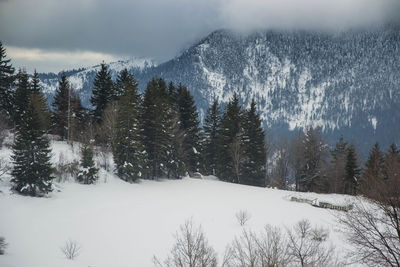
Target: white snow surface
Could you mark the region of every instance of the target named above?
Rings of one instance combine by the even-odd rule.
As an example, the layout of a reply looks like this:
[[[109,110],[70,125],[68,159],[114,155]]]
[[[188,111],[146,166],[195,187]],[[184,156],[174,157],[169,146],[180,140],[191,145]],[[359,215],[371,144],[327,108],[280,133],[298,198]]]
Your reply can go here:
[[[55,190],[45,198],[26,197],[10,192],[9,176],[4,177],[0,185],[0,236],[4,236],[8,245],[6,255],[0,256],[0,266],[4,267],[89,266],[93,267],[126,266],[153,266],[152,259],[155,254],[160,259],[164,259],[173,245],[174,236],[180,225],[189,219],[201,225],[210,243],[218,253],[220,262],[226,247],[234,238],[242,233],[243,229],[236,220],[235,215],[239,210],[245,210],[252,216],[244,227],[259,232],[267,223],[282,227],[291,226],[302,219],[309,219],[313,225],[323,226],[330,229],[330,241],[343,253],[343,249],[346,245],[337,223],[337,217],[342,212],[313,207],[308,204],[291,202],[289,197],[294,196],[340,204],[352,202],[352,197],[332,194],[301,193],[233,184],[219,181],[214,177],[204,177],[204,179],[191,179],[150,181],[146,180],[131,184],[120,180],[109,171],[101,169],[99,181],[93,185],[83,185],[71,180],[55,184]],[[53,162],[57,162],[61,153],[65,162],[79,161],[79,150],[61,142],[53,142]],[[81,254],[74,260],[66,259],[59,248],[72,239],[81,245]],[[3,147],[0,151],[0,157],[9,160],[11,150]],[[104,157],[97,155],[96,160],[99,166]]]

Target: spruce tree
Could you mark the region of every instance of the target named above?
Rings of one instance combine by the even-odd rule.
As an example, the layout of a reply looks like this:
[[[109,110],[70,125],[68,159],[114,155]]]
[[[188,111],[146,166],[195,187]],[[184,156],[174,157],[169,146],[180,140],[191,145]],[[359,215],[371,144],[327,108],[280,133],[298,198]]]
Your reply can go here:
[[[99,125],[102,121],[103,112],[106,108],[108,103],[115,97],[114,90],[114,85],[111,76],[110,72],[107,67],[103,62],[100,69],[96,74],[93,84],[92,96],[90,100],[93,107],[92,113],[93,121]]]
[[[217,176],[223,180],[232,182],[239,183],[241,163],[242,151],[242,112],[237,94],[235,93],[232,99],[228,103],[225,109],[221,122],[221,126],[219,134],[218,149]]]
[[[182,144],[182,140],[177,139],[178,135],[174,132],[174,127],[180,123],[177,120],[176,115],[169,100],[168,92],[167,91],[165,81],[160,78],[153,78],[147,85],[144,95],[142,112],[143,134],[144,136],[143,143],[148,154],[148,162],[149,170],[148,177],[152,179],[159,177],[167,177],[170,173],[171,164],[174,166],[181,166],[181,163],[176,162],[179,158],[177,146],[173,144],[176,142]]]
[[[253,98],[249,109],[244,115],[243,122],[243,146],[244,160],[242,170],[242,175],[241,182],[245,184],[253,185],[258,186],[265,186],[266,166],[265,134],[262,126],[262,122],[259,115],[256,110],[256,104]]]
[[[187,88],[179,84],[177,91],[177,107],[179,115],[180,126],[184,133],[183,146],[183,150],[185,162],[186,167],[188,171],[192,173],[198,171],[199,163],[199,157],[198,153],[199,149],[199,123],[197,109],[193,98]]]
[[[56,91],[55,94],[52,105],[53,109],[52,116],[52,130],[54,134],[59,135],[62,140],[65,140],[68,136],[68,124],[69,114],[68,114],[70,106],[69,107],[70,95],[70,85],[65,74],[63,73],[59,82],[59,86]]]
[[[399,179],[400,177],[400,173],[396,172],[399,168],[400,164],[400,152],[396,145],[394,143],[390,145],[390,146],[384,157],[384,179],[386,180],[391,178],[395,179]]]
[[[53,170],[50,161],[50,153],[51,151],[49,141],[45,134],[46,132],[41,128],[40,115],[40,110],[37,110],[30,97],[18,124],[16,130],[16,138],[13,147],[13,153],[12,158],[14,166],[12,172],[12,177],[11,181],[13,185],[14,190],[24,195],[36,196],[40,196],[53,190],[51,180],[53,179],[52,174]]]
[[[301,191],[309,191],[316,192],[327,191],[327,185],[321,172],[322,165],[325,161],[326,156],[325,152],[325,145],[323,141],[321,136],[321,132],[320,128],[313,129],[313,127],[308,128],[303,141],[304,150],[304,155],[305,163],[302,169],[301,177],[299,183]]]
[[[38,74],[36,70],[35,68],[33,76],[32,75],[31,88],[32,93],[40,93],[41,91],[40,86],[39,82],[40,84],[40,78],[39,80]]]
[[[14,102],[14,113],[13,111],[14,123],[19,124],[22,117],[24,113],[29,101],[29,97],[31,93],[31,87],[29,82],[27,73],[20,69],[16,77],[17,86],[15,91]]]
[[[216,175],[217,162],[218,158],[217,154],[218,150],[218,133],[220,132],[221,122],[221,114],[218,102],[218,100],[214,100],[213,104],[209,108],[207,111],[206,117],[204,121],[203,128],[202,153],[203,170],[204,174],[209,175]]]
[[[84,142],[81,148],[81,160],[79,168],[79,172],[77,176],[77,180],[81,183],[86,184],[92,184],[96,182],[98,178],[98,170],[95,166],[93,159],[93,150],[92,146]]]
[[[368,160],[367,161],[365,165],[365,170],[362,177],[362,190],[365,192],[371,192],[372,188],[370,187],[376,185],[376,183],[384,179],[384,156],[380,149],[379,143],[375,143],[369,154]]]
[[[344,183],[346,175],[346,164],[347,150],[349,146],[348,142],[344,141],[343,137],[340,137],[338,142],[336,144],[334,149],[332,149],[330,153],[332,158],[331,163],[331,170],[329,173],[329,192],[336,193],[344,193]]]
[[[345,169],[344,188],[344,193],[347,194],[354,195],[357,193],[357,189],[360,171],[360,170],[357,163],[357,158],[354,146],[352,144],[347,148],[346,163]]]
[[[122,90],[124,94],[120,98],[119,108],[117,114],[116,139],[114,142],[114,149],[113,154],[116,165],[117,175],[123,180],[132,182],[143,177],[147,172],[147,157],[143,142],[143,132],[140,120],[140,98],[137,91],[138,84],[131,73],[130,75],[125,68],[119,75],[117,79],[118,88]]]
[[[7,120],[9,120],[12,118],[13,110],[13,93],[12,88],[13,82],[15,78],[13,74],[15,70],[10,63],[10,59],[6,59],[6,51],[1,42],[0,43],[0,114],[4,114]]]

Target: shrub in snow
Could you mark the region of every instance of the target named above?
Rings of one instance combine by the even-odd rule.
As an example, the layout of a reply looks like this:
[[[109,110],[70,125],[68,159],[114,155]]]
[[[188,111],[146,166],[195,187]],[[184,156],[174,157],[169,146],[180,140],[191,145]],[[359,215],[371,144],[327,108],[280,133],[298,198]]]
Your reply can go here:
[[[250,213],[248,211],[244,210],[240,210],[240,211],[235,214],[237,215],[235,215],[238,222],[241,226],[244,226],[246,223],[251,217]]]
[[[68,240],[60,249],[67,259],[73,260],[77,257],[79,256],[81,248],[79,244],[76,241]]]
[[[93,159],[93,150],[91,146],[87,144],[83,144],[81,150],[82,156],[79,168],[79,172],[77,176],[77,180],[81,183],[86,184],[93,184],[98,178],[98,169],[95,167]]]
[[[217,266],[217,255],[213,248],[209,245],[207,240],[200,226],[195,226],[191,220],[185,222],[185,224],[181,226],[179,231],[176,235],[175,244],[173,248],[170,253],[170,256],[165,260],[163,264],[155,257],[153,261],[155,265],[160,267],[164,266],[167,267],[180,266],[201,267],[205,266],[209,267],[213,267]]]
[[[4,237],[0,237],[0,255],[4,255],[5,251],[6,246],[7,248],[7,242],[6,244],[5,239]]]
[[[242,235],[238,238],[235,238],[231,245],[227,247],[224,257],[223,266],[235,267],[248,266],[270,266],[281,267],[288,266],[292,257],[288,255],[287,238],[280,228],[267,225],[262,232],[258,235],[252,232],[244,230]]]

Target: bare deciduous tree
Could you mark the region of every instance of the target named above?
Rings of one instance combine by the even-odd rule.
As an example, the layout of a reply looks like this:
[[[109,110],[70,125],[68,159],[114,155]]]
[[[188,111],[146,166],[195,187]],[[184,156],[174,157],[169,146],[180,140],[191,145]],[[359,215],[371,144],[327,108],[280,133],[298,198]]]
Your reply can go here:
[[[316,266],[338,266],[337,260],[334,253],[334,249],[331,245],[325,244],[328,237],[328,231],[321,228],[312,228],[310,222],[307,220],[301,220],[291,229],[287,229],[288,241],[288,253],[292,258],[292,262],[303,267]]]
[[[246,223],[251,217],[250,213],[248,211],[244,210],[242,210],[238,211],[235,215],[235,216],[238,222],[241,226],[244,226]]]
[[[354,249],[350,254],[355,261],[363,262],[370,266],[400,266],[400,175],[400,161],[395,161],[391,166],[387,166],[388,170],[386,171],[387,175],[386,179],[371,179],[363,187],[363,191],[364,195],[370,197],[369,201],[360,198],[354,206],[353,210],[345,214],[340,218],[340,222],[344,225],[350,244],[352,244]]]
[[[243,160],[243,150],[242,141],[240,137],[235,137],[232,141],[232,142],[229,146],[229,152],[232,159],[234,173],[236,177],[235,181],[236,183],[240,183],[240,175],[241,167]]]
[[[68,240],[60,249],[67,259],[73,260],[77,257],[79,256],[81,248],[79,244],[75,241],[71,240]]]
[[[175,267],[217,267],[217,256],[215,251],[209,244],[200,226],[195,226],[192,220],[188,220],[181,226],[179,231],[176,235],[176,240],[168,258],[162,264],[155,256],[153,261],[156,266]]]
[[[241,267],[245,266],[256,267],[267,267],[271,266],[276,267],[284,267],[289,266],[292,258],[288,252],[288,247],[287,238],[280,228],[266,225],[263,232],[258,235],[252,232],[244,230],[242,235],[234,240],[230,246],[228,246],[225,253],[222,267]]]

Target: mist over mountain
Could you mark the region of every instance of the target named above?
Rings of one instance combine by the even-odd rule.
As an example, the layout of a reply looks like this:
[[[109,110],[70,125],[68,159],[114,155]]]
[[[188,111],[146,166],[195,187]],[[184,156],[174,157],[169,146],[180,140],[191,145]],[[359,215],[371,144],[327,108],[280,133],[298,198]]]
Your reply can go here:
[[[259,31],[248,34],[241,34],[228,30],[219,30],[212,33],[173,59],[157,65],[148,60],[134,60],[111,63],[110,68],[114,77],[118,71],[125,67],[134,74],[142,90],[150,79],[155,76],[186,85],[194,96],[201,117],[203,117],[211,101],[216,98],[225,104],[235,91],[239,95],[244,106],[247,107],[251,99],[255,98],[266,127],[275,135],[290,135],[295,129],[303,129],[308,126],[321,127],[327,139],[333,141],[341,135],[346,139],[354,141],[364,152],[369,149],[372,143],[378,141],[384,148],[393,142],[400,143],[400,31],[398,27],[388,26],[371,30],[357,30],[331,33],[304,31]],[[80,94],[85,105],[89,105],[92,82],[97,69],[93,67],[68,73],[70,81]],[[57,86],[57,75],[40,75],[46,92],[50,97]]]

